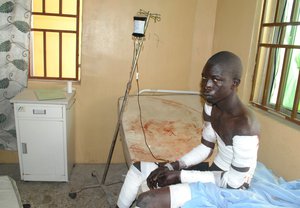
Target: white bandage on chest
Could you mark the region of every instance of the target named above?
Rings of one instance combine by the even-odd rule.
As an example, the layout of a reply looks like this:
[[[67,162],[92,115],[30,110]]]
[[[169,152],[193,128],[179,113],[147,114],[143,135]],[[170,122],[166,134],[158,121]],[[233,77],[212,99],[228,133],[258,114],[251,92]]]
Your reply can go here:
[[[206,140],[213,143],[216,142],[217,135],[212,126],[210,122],[204,121],[204,123],[202,129],[202,137]]]
[[[207,103],[205,103],[204,108],[204,112],[209,116],[211,116],[212,106]]]

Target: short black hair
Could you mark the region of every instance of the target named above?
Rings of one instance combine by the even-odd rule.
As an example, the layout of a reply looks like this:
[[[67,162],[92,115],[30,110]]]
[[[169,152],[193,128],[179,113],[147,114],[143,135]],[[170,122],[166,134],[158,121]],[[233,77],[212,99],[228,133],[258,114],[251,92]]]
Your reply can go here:
[[[233,53],[228,51],[220,51],[212,56],[206,63],[212,66],[213,66],[217,65],[224,69],[231,74],[233,79],[237,79],[240,80],[242,75],[242,71],[243,69],[241,61],[239,57]]]

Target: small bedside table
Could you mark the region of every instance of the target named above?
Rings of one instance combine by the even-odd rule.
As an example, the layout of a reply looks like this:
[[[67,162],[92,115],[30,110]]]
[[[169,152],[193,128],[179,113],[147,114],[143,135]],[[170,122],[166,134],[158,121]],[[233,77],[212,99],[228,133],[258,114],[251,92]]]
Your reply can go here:
[[[66,97],[62,99],[44,100],[38,100],[33,89],[25,89],[10,101],[14,104],[14,109],[16,126],[18,151],[21,179],[27,181],[68,181],[74,162],[74,114],[75,92],[69,93],[65,93]]]

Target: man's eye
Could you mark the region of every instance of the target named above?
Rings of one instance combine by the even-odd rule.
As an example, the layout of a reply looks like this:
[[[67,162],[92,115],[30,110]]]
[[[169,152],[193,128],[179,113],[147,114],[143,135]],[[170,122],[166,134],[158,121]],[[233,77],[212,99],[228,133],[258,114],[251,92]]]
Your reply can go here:
[[[202,80],[207,80],[207,78],[206,77],[202,77]]]
[[[221,80],[222,79],[214,78],[213,77],[213,82],[220,82]]]

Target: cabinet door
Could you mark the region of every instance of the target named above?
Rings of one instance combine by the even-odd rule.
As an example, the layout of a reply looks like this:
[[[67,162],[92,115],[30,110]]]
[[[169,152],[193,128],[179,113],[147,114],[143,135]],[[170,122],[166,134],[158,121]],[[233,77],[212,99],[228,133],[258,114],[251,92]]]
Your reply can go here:
[[[63,121],[47,120],[38,120],[20,119],[19,124],[20,140],[22,148],[22,158],[23,172],[24,176],[29,175],[35,175],[39,177],[45,176],[45,180],[48,176],[52,178],[57,175],[65,175],[64,156],[64,139]]]

